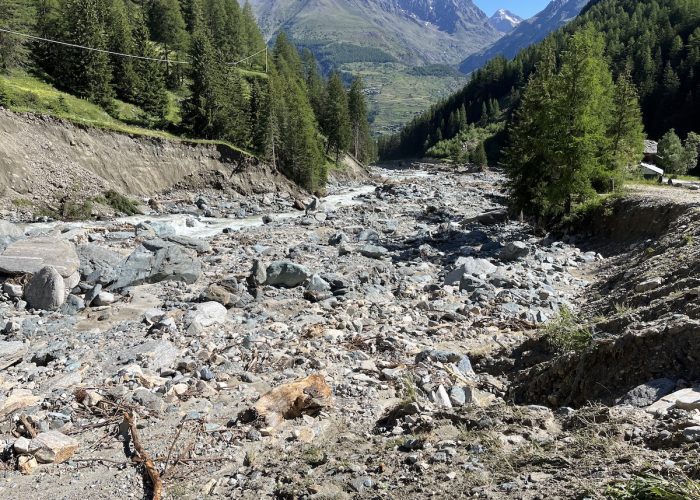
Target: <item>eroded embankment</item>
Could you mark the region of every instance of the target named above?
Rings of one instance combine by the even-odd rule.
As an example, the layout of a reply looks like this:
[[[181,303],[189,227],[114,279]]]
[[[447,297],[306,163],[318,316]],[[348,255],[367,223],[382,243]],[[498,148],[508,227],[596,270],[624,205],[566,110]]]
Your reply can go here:
[[[599,272],[599,281],[591,288],[589,301],[583,305],[584,315],[591,319],[594,342],[586,349],[529,366],[525,358],[519,360],[525,368],[517,372],[510,393],[516,401],[557,405],[582,405],[592,401],[611,403],[636,386],[661,377],[689,382],[700,380],[700,306],[697,299],[700,294],[700,205],[695,193],[661,189],[647,189],[611,203],[602,217],[595,218],[589,227],[593,240],[599,246],[604,242],[618,254],[605,261]]]
[[[63,120],[26,113],[14,113],[0,108],[0,198],[21,199],[38,204],[54,199],[83,199],[100,194],[109,189],[133,196],[149,196],[166,191],[176,186],[184,187],[205,185],[229,189],[245,194],[294,189],[292,184],[277,171],[244,154],[222,144],[204,144],[125,134],[77,125]]]

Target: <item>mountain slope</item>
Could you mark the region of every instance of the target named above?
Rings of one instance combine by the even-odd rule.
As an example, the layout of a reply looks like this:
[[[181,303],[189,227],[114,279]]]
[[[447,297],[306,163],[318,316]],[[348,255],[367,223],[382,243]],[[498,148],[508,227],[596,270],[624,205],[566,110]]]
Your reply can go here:
[[[547,40],[557,54],[563,52],[571,34],[589,24],[604,35],[607,56],[614,76],[629,71],[638,90],[646,134],[656,140],[672,127],[683,137],[690,131],[700,131],[700,48],[700,2],[693,0],[601,0],[590,4],[573,22],[551,34]],[[519,103],[520,92],[545,52],[545,41],[522,50],[512,61],[497,57],[475,72],[470,82],[463,89],[437,104],[406,126],[400,133],[380,140],[380,154],[383,159],[419,157],[441,140],[450,139],[466,129],[466,124],[477,124],[484,121],[484,111],[492,110],[485,119],[509,120]],[[502,134],[489,144],[494,160],[498,155]]]
[[[271,37],[280,31],[285,31],[299,44],[314,48],[316,52],[327,57],[332,62],[385,62],[393,59],[407,64],[416,65],[440,63],[454,64],[466,55],[477,51],[495,41],[500,35],[489,23],[486,15],[470,0],[252,0],[252,6],[266,36]]]
[[[523,22],[523,19],[511,12],[505,9],[500,9],[495,12],[491,18],[489,18],[489,23],[498,31],[502,33],[509,33],[515,29],[519,25]]]
[[[573,19],[578,15],[589,0],[553,0],[545,9],[533,17],[521,23],[512,31],[482,51],[471,55],[461,62],[459,69],[464,73],[469,73],[479,68],[494,57],[498,55],[502,55],[509,59],[513,57],[521,50],[544,39],[547,35]]]

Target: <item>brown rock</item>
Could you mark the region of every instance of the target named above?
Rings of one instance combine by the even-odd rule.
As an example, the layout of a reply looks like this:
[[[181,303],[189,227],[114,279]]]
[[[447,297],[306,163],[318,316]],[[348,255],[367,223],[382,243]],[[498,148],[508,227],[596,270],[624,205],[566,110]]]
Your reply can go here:
[[[30,475],[38,466],[38,462],[33,456],[23,455],[18,458],[17,468],[20,472],[25,475]]]
[[[0,418],[4,417],[14,412],[31,406],[39,402],[41,398],[33,395],[30,390],[22,389],[15,389],[5,398],[0,397]]]
[[[32,445],[38,449],[33,454],[39,463],[61,463],[71,458],[78,448],[79,444],[77,440],[69,436],[67,436],[57,431],[49,431],[40,434],[32,440]]]
[[[276,427],[281,424],[283,420],[296,418],[302,415],[316,415],[322,409],[331,405],[332,401],[331,389],[321,374],[314,374],[305,378],[283,385],[272,390],[262,396],[253,407],[253,416],[264,421],[269,427]]]

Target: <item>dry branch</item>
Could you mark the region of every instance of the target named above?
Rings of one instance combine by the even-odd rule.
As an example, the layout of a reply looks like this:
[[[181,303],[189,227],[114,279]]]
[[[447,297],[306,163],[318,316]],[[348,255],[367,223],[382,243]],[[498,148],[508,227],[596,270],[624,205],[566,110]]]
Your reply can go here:
[[[142,446],[133,416],[125,411],[124,416],[124,420],[128,425],[132,438],[133,445],[136,453],[135,461],[142,462],[153,486],[152,500],[161,500],[163,486],[160,474],[153,461]]]

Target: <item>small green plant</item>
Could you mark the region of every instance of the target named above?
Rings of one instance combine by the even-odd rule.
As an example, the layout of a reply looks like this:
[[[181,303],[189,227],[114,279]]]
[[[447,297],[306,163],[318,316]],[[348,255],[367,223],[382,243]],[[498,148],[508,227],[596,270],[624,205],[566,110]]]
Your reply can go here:
[[[556,352],[581,351],[590,346],[593,336],[590,326],[577,315],[564,306],[560,311],[558,316],[545,325],[542,337],[552,350]]]
[[[655,475],[650,474],[637,477],[629,481],[617,483],[608,488],[607,497],[618,500],[696,500],[700,499],[700,483],[685,478],[679,479],[668,479]]]
[[[413,375],[409,373],[403,376],[402,381],[403,381],[402,388],[402,398],[403,402],[407,403],[411,403],[416,402],[418,398],[418,394]]]
[[[650,246],[651,247],[646,248],[645,253],[646,251],[647,256],[651,256],[655,254],[656,253],[656,249],[655,248]]]
[[[134,215],[140,213],[136,202],[121,194],[113,190],[105,191],[104,197],[96,198],[96,201],[103,203],[111,207],[115,210],[123,213],[127,215]]]
[[[19,199],[13,199],[11,202],[13,205],[19,208],[28,208],[33,206],[33,202],[31,200],[22,198],[17,198]]]
[[[81,203],[70,201],[65,202],[62,208],[61,214],[65,220],[82,220],[91,218],[93,208],[93,204],[91,200],[87,200]]]
[[[694,235],[690,234],[684,234],[682,237],[686,245],[692,245],[694,242]]]
[[[615,303],[614,305],[614,309],[617,314],[624,314],[629,311],[631,310],[631,308],[628,304],[622,303]]]

